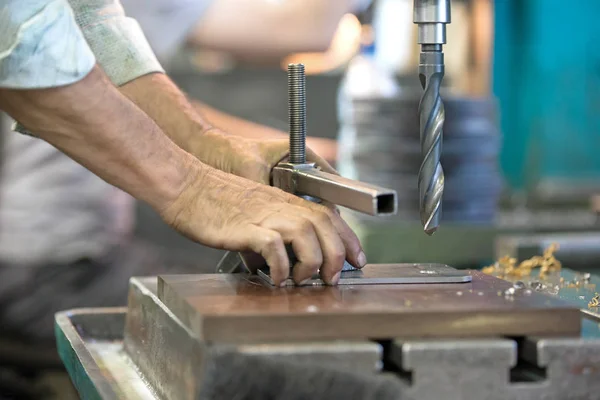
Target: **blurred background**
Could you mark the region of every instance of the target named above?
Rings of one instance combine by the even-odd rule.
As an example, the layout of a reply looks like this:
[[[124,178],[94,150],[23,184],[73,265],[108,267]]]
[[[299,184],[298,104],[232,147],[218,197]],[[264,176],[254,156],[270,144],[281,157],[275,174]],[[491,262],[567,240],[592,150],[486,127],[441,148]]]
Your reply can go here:
[[[439,261],[459,267],[477,267],[504,253],[527,255],[552,242],[560,242],[562,256],[571,259],[571,268],[592,268],[600,250],[598,217],[593,208],[594,193],[600,193],[600,53],[596,41],[600,28],[591,19],[600,12],[600,3],[590,0],[578,0],[577,6],[567,7],[557,0],[454,0],[445,51],[446,67],[445,87],[446,122],[443,165],[446,175],[443,225],[431,239],[423,233],[418,220],[417,177],[420,160],[416,112],[421,89],[417,74],[418,48],[412,16],[412,0],[374,0],[363,13],[344,15],[328,48],[325,52],[291,54],[283,59],[233,55],[192,45],[181,51],[168,65],[170,75],[188,94],[224,111],[286,131],[287,127],[286,65],[290,62],[303,62],[307,67],[308,135],[338,139],[337,168],[346,176],[398,189],[400,198],[399,215],[389,219],[376,219],[346,215],[362,238],[370,262]],[[174,262],[193,262],[210,272],[222,253],[196,245],[170,231],[147,207],[139,204],[137,234],[165,248]],[[272,32],[273,40],[283,33]]]

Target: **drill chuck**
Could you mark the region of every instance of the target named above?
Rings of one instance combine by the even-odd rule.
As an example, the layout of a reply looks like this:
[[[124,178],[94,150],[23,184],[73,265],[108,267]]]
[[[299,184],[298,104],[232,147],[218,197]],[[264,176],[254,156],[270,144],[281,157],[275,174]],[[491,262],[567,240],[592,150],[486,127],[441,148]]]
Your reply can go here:
[[[450,0],[414,0],[414,9],[413,22],[418,25],[418,44],[446,44],[446,24],[451,23],[451,9]]]

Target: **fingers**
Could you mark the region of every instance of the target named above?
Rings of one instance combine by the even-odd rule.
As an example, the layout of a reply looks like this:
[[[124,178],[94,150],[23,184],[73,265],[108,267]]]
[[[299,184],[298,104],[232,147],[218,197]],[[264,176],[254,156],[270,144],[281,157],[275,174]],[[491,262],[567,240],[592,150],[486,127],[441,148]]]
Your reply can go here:
[[[285,243],[291,243],[295,255],[298,261],[293,267],[293,278],[295,283],[300,284],[309,279],[317,272],[323,263],[323,253],[321,249],[321,244],[315,231],[315,228],[309,219],[292,216],[281,217],[279,214],[265,221],[261,226],[265,228],[277,231],[281,236]]]
[[[297,199],[295,201],[316,211],[320,211],[327,215],[345,249],[345,259],[356,268],[361,268],[365,266],[367,262],[366,257],[362,249],[362,246],[357,236],[341,217],[336,207],[330,203],[317,204],[306,201],[302,199]]]
[[[283,237],[276,231],[255,225],[251,225],[247,228],[239,230],[243,236],[241,240],[249,244],[250,249],[256,253],[260,254],[265,260],[270,268],[271,276],[276,286],[280,286],[284,285],[287,278],[288,278],[290,269],[289,260],[285,247]]]
[[[289,204],[285,207],[280,207],[259,223],[260,227],[268,231],[275,232],[281,239],[283,243],[290,243],[298,261],[294,267],[293,278],[297,285],[310,278],[320,269],[320,275],[325,283],[333,285],[337,284],[348,252],[338,230],[332,219],[333,212],[324,207],[307,202],[296,204]],[[289,270],[289,262],[282,268],[275,257],[273,261],[267,260],[272,272],[272,278],[277,285],[286,278]]]
[[[365,266],[367,262],[366,257],[359,239],[354,232],[342,218],[338,212],[336,213],[331,212],[328,214],[340,237],[346,250],[345,259],[356,268],[361,268]]]
[[[322,252],[322,264],[320,270],[321,277],[325,283],[334,285],[338,283],[345,258],[346,252],[345,248],[340,236],[327,213],[321,210],[307,210],[306,216],[311,222],[314,227],[315,233],[318,238]]]

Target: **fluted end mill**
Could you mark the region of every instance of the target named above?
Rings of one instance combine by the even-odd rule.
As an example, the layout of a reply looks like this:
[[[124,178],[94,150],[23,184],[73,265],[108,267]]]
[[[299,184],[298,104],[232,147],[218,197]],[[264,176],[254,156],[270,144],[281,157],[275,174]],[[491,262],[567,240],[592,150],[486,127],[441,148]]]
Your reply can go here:
[[[419,107],[421,152],[423,159],[419,173],[418,183],[420,198],[420,216],[425,232],[429,235],[434,234],[440,223],[442,208],[442,199],[444,187],[444,175],[440,160],[442,152],[442,139],[445,116],[444,107],[440,95],[440,88],[444,73],[444,61],[440,45],[422,46],[419,69],[420,79],[424,92]]]
[[[306,161],[306,102],[305,79],[305,69],[303,64],[288,64],[288,85],[289,107],[290,152],[290,163],[295,164],[304,164]]]

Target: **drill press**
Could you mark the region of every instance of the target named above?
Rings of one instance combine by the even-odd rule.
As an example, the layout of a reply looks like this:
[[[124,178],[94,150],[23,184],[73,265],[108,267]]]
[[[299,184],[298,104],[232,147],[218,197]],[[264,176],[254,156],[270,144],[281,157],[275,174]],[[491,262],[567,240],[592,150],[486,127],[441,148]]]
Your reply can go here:
[[[420,216],[425,232],[431,236],[438,228],[441,217],[442,198],[444,187],[444,175],[440,160],[442,149],[442,142],[443,126],[445,117],[443,104],[439,92],[444,73],[444,56],[442,48],[446,41],[446,26],[451,20],[451,7],[450,0],[414,0],[414,21],[418,26],[418,42],[421,47],[419,69],[419,79],[424,90],[419,107],[420,133],[421,151],[423,159],[419,173],[418,181],[420,201]]]

